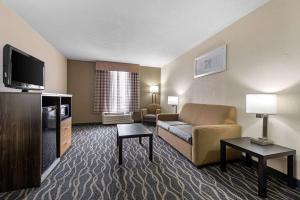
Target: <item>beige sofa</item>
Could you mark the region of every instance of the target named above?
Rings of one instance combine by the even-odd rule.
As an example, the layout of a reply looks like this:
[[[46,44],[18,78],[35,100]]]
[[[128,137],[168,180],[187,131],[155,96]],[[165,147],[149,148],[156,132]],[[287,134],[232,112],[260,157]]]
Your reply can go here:
[[[186,157],[194,164],[198,166],[219,162],[220,160],[220,139],[241,137],[241,127],[236,122],[236,109],[235,107],[219,105],[210,105],[186,103],[179,114],[159,114],[157,117],[157,134]],[[241,154],[235,150],[231,149],[227,149],[227,159],[230,160],[240,158]]]

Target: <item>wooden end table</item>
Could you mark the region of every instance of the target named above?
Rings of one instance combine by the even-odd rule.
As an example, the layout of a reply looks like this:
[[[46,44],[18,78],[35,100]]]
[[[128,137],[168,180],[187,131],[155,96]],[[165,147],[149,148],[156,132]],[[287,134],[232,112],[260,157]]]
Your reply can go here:
[[[221,171],[226,172],[226,146],[228,146],[246,153],[246,164],[251,165],[251,156],[258,157],[258,195],[262,197],[267,197],[267,160],[269,159],[278,158],[282,157],[287,156],[287,168],[288,186],[292,188],[296,188],[296,180],[294,177],[294,170],[296,150],[273,144],[274,145],[263,146],[255,144],[250,142],[250,137],[241,137],[243,138],[226,139],[220,141],[221,148],[220,152],[221,164]]]
[[[122,155],[123,139],[128,138],[139,138],[139,143],[142,144],[142,137],[148,137],[149,139],[149,160],[152,161],[153,159],[153,133],[149,130],[143,125],[141,124],[118,124],[117,127],[117,145],[119,148],[119,165],[123,164],[122,163]]]

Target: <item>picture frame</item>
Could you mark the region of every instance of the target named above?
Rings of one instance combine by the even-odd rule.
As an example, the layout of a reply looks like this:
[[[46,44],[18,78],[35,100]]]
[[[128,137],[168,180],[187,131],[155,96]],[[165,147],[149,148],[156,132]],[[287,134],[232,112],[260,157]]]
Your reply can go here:
[[[226,71],[226,63],[227,49],[227,45],[225,44],[211,51],[200,56],[195,59],[194,68],[194,78],[202,77],[208,75],[221,72]]]

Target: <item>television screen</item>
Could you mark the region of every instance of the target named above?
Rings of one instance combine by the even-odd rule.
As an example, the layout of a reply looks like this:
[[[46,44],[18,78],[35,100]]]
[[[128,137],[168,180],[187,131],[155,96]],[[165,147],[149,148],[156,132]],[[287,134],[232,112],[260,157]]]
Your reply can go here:
[[[44,89],[44,63],[38,59],[25,53],[18,49],[9,45],[5,45],[3,52],[3,81],[6,87],[21,89],[24,91],[33,90],[40,90]]]
[[[14,81],[24,83],[35,85],[43,86],[43,68],[44,64],[43,62],[28,56],[23,55],[20,53],[16,51],[12,51],[11,57],[12,67],[12,75],[11,79]]]

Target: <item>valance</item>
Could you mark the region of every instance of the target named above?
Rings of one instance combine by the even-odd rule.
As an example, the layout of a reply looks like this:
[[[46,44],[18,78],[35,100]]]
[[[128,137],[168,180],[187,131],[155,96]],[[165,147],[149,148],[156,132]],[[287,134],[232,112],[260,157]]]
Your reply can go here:
[[[103,61],[99,61],[97,62],[96,63],[96,70],[111,71],[121,71],[128,72],[139,73],[139,69],[140,65],[136,64],[123,63],[113,62]]]

